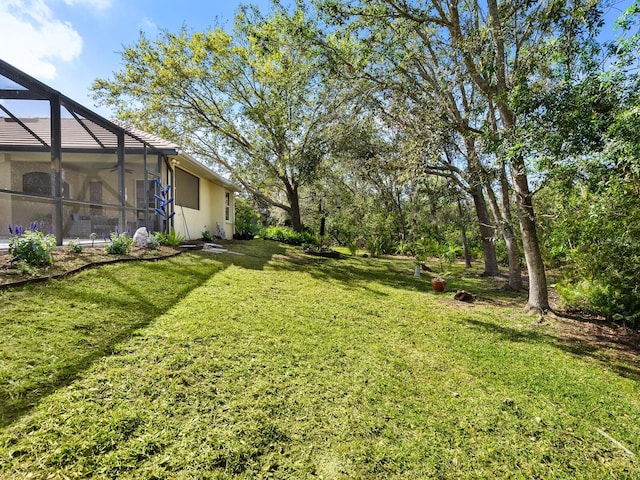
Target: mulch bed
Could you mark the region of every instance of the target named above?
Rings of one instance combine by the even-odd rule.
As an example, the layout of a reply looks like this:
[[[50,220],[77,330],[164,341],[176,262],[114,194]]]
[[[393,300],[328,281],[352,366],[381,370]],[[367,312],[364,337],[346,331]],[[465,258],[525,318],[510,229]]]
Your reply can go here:
[[[21,285],[45,281],[50,279],[64,277],[95,266],[130,261],[154,261],[183,253],[184,249],[162,246],[155,249],[150,249],[138,247],[133,247],[129,255],[119,255],[107,254],[102,247],[84,248],[82,253],[73,253],[62,247],[53,253],[53,264],[43,267],[33,267],[29,272],[11,264],[11,257],[8,253],[0,254],[0,290]]]

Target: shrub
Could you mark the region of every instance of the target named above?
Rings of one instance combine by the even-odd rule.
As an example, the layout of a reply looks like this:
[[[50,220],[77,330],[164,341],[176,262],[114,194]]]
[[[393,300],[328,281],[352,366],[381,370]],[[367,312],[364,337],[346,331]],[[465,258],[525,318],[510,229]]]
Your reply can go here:
[[[15,265],[17,273],[21,275],[28,276],[37,276],[39,272],[35,266],[32,266],[23,261],[18,261]]]
[[[400,240],[395,246],[395,253],[399,255],[408,255],[412,254],[413,248],[410,242],[408,242],[404,240]]]
[[[638,187],[637,178],[633,181],[611,178],[606,182],[580,184],[564,195],[558,202],[558,214],[554,224],[547,227],[546,250],[556,255],[555,261],[563,262],[564,280],[557,290],[566,305],[602,315],[613,321],[622,322],[634,327],[640,326],[640,247],[640,209],[638,205]]]
[[[213,242],[214,240],[214,235],[209,231],[207,226],[205,224],[205,230],[201,232],[202,237],[204,241],[209,242]]]
[[[165,235],[164,242],[166,245],[173,246],[177,246],[185,240],[185,237],[179,233],[173,228],[171,228],[169,234]]]
[[[283,243],[300,246],[300,245],[307,244],[317,246],[318,242],[315,236],[307,232],[296,232],[289,228],[277,226],[270,226],[260,230],[260,236],[264,239],[276,241]]]
[[[119,234],[117,232],[113,232],[110,237],[110,241],[105,247],[106,253],[111,254],[116,254],[125,255],[129,253],[133,244],[133,240],[130,236],[125,233]]]
[[[73,253],[78,254],[82,253],[83,249],[83,248],[78,238],[77,240],[70,240],[67,244],[68,250]]]
[[[29,265],[36,266],[51,264],[53,260],[52,253],[56,248],[56,241],[54,235],[48,235],[36,230],[30,230],[26,231],[16,228],[20,235],[14,235],[9,242],[9,252],[12,256],[17,257]]]
[[[162,232],[157,232],[154,234],[158,241],[160,245],[168,245],[167,240],[167,234]]]
[[[148,236],[147,241],[147,245],[146,243],[147,248],[153,249],[159,247],[161,243],[161,237],[160,239],[161,234],[157,233],[150,233]]]
[[[258,229],[257,223],[258,215],[248,201],[238,198],[235,202],[235,233],[234,237],[240,239],[252,239]]]
[[[383,254],[383,239],[376,237],[368,238],[366,244],[366,249],[372,257],[377,257]]]
[[[635,283],[622,286],[616,282],[600,278],[592,279],[585,279],[576,282],[564,281],[556,286],[559,296],[566,307],[583,311],[589,313],[603,315],[608,319],[617,322],[627,323],[634,327],[640,325],[640,288]]]

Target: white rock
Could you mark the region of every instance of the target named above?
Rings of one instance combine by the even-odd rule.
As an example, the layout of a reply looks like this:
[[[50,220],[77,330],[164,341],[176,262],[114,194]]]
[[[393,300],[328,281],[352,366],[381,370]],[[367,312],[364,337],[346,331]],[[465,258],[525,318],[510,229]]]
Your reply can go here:
[[[147,227],[139,227],[134,234],[133,239],[136,244],[142,247],[146,246],[147,244],[148,236],[148,232],[146,228]]]

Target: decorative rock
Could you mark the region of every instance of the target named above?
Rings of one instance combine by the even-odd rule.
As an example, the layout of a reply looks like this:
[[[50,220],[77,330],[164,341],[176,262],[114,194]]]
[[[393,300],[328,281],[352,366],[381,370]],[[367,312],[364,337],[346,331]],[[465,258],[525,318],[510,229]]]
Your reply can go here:
[[[148,236],[148,232],[146,228],[147,227],[139,227],[134,234],[133,239],[135,243],[139,246],[144,247],[147,245]]]

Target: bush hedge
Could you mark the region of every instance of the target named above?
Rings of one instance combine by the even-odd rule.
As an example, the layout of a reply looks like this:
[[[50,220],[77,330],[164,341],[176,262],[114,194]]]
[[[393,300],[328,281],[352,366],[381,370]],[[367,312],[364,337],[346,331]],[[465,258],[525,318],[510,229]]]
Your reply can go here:
[[[306,232],[296,232],[289,228],[278,226],[270,226],[265,228],[264,228],[259,232],[259,236],[264,239],[276,241],[292,245],[296,245],[299,246],[305,244],[314,245],[314,246],[318,244],[316,237],[310,233]]]

